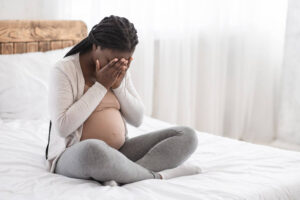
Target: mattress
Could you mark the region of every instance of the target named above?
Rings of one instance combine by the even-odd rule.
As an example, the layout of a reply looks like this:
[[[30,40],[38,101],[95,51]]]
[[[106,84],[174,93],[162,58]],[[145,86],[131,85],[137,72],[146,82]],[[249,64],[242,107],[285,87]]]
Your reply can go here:
[[[296,152],[260,145],[248,143],[211,134],[197,131],[199,141],[197,149],[184,164],[195,164],[202,168],[203,173],[189,176],[183,176],[167,180],[149,179],[119,186],[104,186],[93,180],[84,180],[66,177],[58,174],[53,174],[46,171],[44,164],[45,152],[48,136],[48,120],[31,120],[17,119],[0,121],[0,200],[21,200],[70,199],[74,200],[117,199],[162,199],[166,200],[171,199],[213,199],[217,200],[224,199],[239,199],[292,200],[300,199],[300,152]],[[144,123],[139,127],[134,127],[128,124],[129,138],[175,125],[144,115]]]

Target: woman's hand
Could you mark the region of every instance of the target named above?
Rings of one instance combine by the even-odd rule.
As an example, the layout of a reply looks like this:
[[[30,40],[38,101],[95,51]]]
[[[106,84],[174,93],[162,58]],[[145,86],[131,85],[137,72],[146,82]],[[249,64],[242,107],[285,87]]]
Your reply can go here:
[[[100,64],[99,60],[96,60],[96,81],[97,81],[103,85],[108,90],[115,81],[121,69],[121,65],[120,64],[116,65],[118,63],[119,63],[117,58],[116,58],[112,60],[109,63],[103,67],[100,66]]]
[[[111,88],[114,89],[118,88],[120,85],[127,71],[130,66],[130,64],[133,59],[131,56],[129,60],[126,60],[123,58],[119,61],[121,65],[121,69],[118,75],[117,76],[117,77],[113,83]]]

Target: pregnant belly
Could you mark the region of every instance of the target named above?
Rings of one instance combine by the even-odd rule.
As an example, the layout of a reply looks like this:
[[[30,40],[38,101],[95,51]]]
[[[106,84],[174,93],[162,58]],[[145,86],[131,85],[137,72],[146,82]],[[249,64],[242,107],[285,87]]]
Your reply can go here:
[[[125,140],[125,125],[121,115],[120,111],[114,108],[109,108],[99,111],[93,112],[88,119],[84,122],[83,126],[82,135],[80,141],[87,139],[99,139],[104,141],[113,148],[118,149],[124,144]]]

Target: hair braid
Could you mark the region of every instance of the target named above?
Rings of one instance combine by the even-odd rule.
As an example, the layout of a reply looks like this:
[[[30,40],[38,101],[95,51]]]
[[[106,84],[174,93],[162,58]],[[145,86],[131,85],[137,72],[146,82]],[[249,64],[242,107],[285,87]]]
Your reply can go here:
[[[79,52],[83,53],[91,49],[93,44],[97,46],[101,46],[101,49],[107,48],[122,51],[127,51],[132,52],[135,48],[139,41],[138,40],[137,31],[134,26],[129,20],[124,17],[114,16],[116,15],[112,15],[108,17],[105,17],[97,24],[92,28],[88,36],[77,44],[64,56],[66,57],[75,54]]]

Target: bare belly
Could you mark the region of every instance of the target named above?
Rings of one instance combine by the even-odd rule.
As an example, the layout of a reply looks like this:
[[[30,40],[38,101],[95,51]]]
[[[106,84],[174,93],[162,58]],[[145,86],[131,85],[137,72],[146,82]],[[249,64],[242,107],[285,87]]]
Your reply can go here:
[[[120,111],[114,108],[107,108],[100,111],[93,112],[88,119],[84,122],[83,126],[82,135],[80,141],[87,139],[98,139],[102,140],[108,144],[110,146],[116,149],[118,149],[124,144],[125,140],[125,125],[122,118]]]

